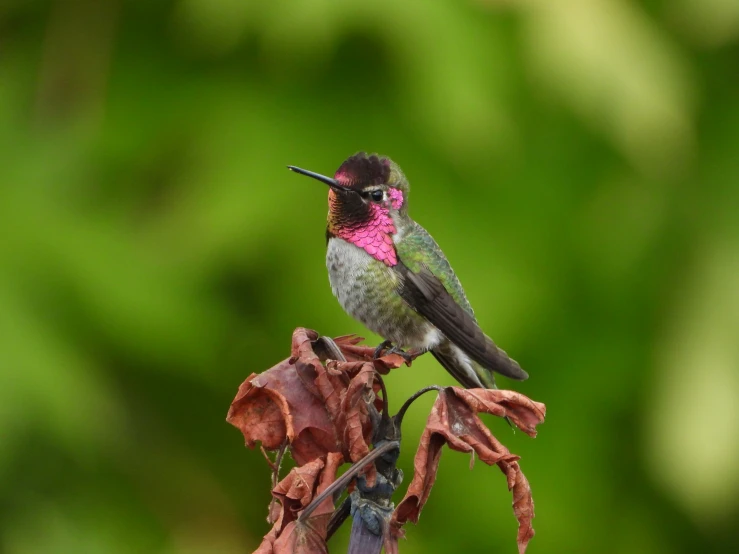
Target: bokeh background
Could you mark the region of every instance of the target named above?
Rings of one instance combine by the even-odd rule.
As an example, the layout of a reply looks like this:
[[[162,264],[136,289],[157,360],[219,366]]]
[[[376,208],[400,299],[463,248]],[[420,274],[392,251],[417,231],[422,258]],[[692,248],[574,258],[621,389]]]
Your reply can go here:
[[[269,472],[258,451],[245,450],[240,432],[224,423],[227,408],[242,379],[287,357],[292,329],[302,325],[332,336],[356,332],[380,342],[342,312],[330,293],[324,264],[326,187],[287,172],[288,163],[331,174],[348,155],[360,150],[383,152],[400,163],[412,183],[411,212],[446,250],[484,327],[532,376],[526,383],[501,382],[547,404],[549,416],[535,441],[491,419],[492,430],[517,454],[533,488],[537,511],[530,553],[638,553],[727,552],[739,548],[739,5],[735,0],[364,0],[176,0],[4,0],[0,5],[0,551],[10,553],[249,553],[268,529]],[[457,453],[444,453],[438,481],[418,526],[410,526],[401,552],[515,552],[516,526],[502,473]],[[452,381],[429,356],[387,379],[394,406],[423,385]],[[427,397],[407,417],[402,465],[410,482],[413,453],[432,399]],[[348,526],[330,542],[334,552],[346,550]]]

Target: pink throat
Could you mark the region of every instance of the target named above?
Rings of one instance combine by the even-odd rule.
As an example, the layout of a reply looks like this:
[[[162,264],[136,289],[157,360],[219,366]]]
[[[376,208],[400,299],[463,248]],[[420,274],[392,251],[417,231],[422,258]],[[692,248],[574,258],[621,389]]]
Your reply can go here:
[[[373,216],[367,221],[348,226],[337,227],[334,232],[337,236],[363,249],[374,258],[391,267],[397,265],[397,256],[392,237],[396,229],[387,209],[375,204],[370,206]]]

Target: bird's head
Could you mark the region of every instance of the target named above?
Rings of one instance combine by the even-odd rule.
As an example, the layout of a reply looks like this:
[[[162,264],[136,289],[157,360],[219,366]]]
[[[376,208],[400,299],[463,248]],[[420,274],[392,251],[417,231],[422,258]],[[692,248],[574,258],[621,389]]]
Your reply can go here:
[[[287,166],[293,171],[316,179],[330,186],[329,194],[328,235],[338,236],[363,248],[376,258],[391,266],[397,263],[395,255],[391,236],[397,233],[406,223],[409,186],[408,182],[399,166],[387,157],[361,152],[350,157],[342,163],[332,178],[293,166]]]

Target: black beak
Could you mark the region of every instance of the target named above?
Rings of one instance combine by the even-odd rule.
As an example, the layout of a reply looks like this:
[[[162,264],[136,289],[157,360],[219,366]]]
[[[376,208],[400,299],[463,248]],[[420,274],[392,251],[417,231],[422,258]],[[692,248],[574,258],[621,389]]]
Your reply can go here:
[[[289,165],[287,167],[292,171],[313,178],[322,182],[326,184],[332,188],[344,191],[350,191],[351,189],[342,185],[332,178],[310,171],[295,166]]]

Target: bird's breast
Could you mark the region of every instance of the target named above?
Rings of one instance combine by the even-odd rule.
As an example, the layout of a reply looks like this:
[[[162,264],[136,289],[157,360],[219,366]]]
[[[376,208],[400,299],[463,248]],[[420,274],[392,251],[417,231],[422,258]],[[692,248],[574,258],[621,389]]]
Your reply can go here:
[[[326,262],[332,291],[345,311],[377,334],[400,345],[425,345],[431,336],[433,327],[411,308],[400,296],[397,291],[399,278],[393,269],[369,255],[366,251],[338,237],[331,237],[328,242]]]
[[[357,312],[362,311],[367,300],[376,300],[384,288],[385,294],[394,289],[396,277],[388,267],[371,256],[363,249],[338,237],[331,237],[328,242],[326,262],[332,291],[346,311],[357,318]]]

